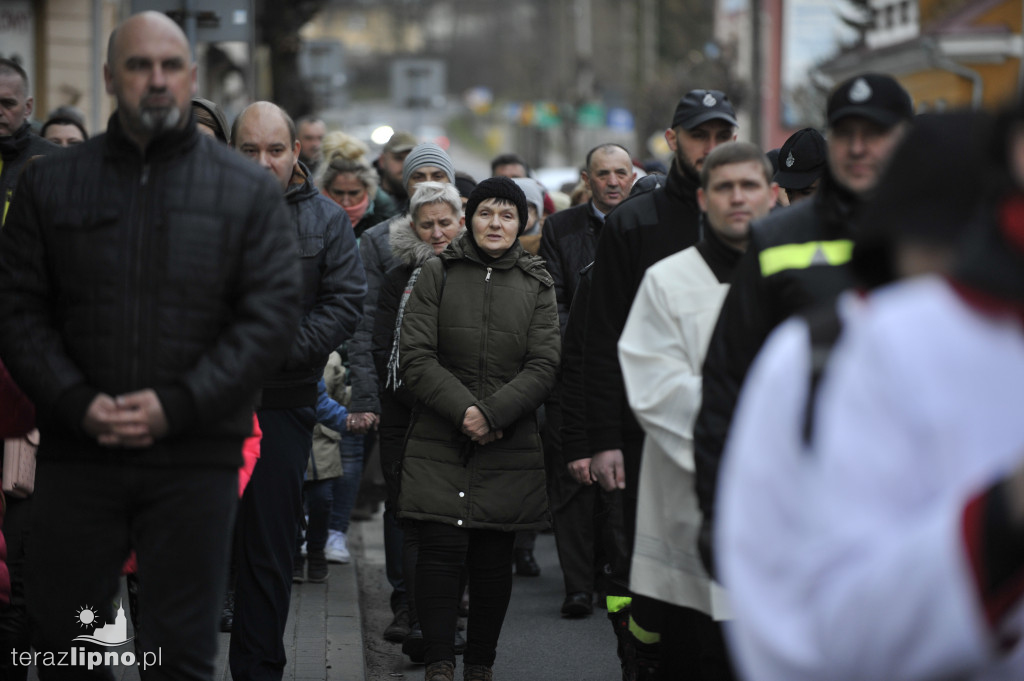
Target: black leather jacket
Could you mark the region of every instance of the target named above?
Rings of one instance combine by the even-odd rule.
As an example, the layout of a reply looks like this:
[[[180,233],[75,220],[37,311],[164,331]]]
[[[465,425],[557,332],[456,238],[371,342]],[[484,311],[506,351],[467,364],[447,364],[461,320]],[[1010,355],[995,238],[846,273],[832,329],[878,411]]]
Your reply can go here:
[[[118,395],[151,387],[158,393],[171,433],[151,448],[124,452],[135,463],[161,465],[239,465],[241,440],[252,431],[252,407],[265,374],[280,363],[294,337],[300,311],[296,236],[279,188],[269,173],[221,144],[196,132],[195,124],[159,136],[142,154],[123,132],[116,112],[108,122],[108,132],[57,155],[37,159],[26,167],[0,239],[0,353],[14,377],[36,404],[42,440],[39,457],[90,459],[116,458],[118,452],[103,448],[81,430],[82,418],[96,394]]]

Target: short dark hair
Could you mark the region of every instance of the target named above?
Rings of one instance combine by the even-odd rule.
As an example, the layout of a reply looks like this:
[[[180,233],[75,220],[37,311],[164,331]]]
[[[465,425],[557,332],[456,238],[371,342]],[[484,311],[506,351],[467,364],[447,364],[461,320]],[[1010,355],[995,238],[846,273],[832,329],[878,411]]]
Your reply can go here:
[[[290,138],[290,143],[293,147],[298,138],[296,124],[290,115],[282,108],[272,102],[263,100],[251,103],[242,110],[234,120],[231,129],[231,145],[237,147],[237,134],[240,123],[249,110],[258,105],[265,104],[269,104],[273,106],[282,117],[288,127]]]
[[[29,77],[23,67],[17,61],[8,58],[0,57],[0,74],[12,75],[16,75],[22,79],[24,86],[26,96],[28,96],[30,89]]]
[[[302,124],[308,123],[325,122],[317,116],[311,114],[307,114],[302,116],[295,120],[296,128],[301,127]]]
[[[531,170],[529,165],[524,158],[517,154],[513,153],[505,153],[494,158],[491,163],[491,173],[494,174],[499,166],[517,164],[522,165],[528,175],[530,174]]]
[[[610,142],[608,143],[603,143],[591,149],[587,154],[585,160],[584,168],[589,174],[593,154],[599,151],[606,153],[616,149],[620,149],[626,153],[627,157],[632,159],[632,155],[626,147],[617,143]]]
[[[763,151],[753,143],[735,141],[722,144],[716,147],[705,159],[700,172],[700,187],[707,191],[711,172],[719,167],[736,163],[755,162],[761,167],[768,185],[772,185],[773,171],[771,163]]]
[[[55,125],[72,125],[78,128],[84,139],[88,139],[89,136],[81,119],[76,116],[65,115],[61,114],[53,114],[42,126],[40,130],[39,136],[45,138],[46,132],[49,127]]]

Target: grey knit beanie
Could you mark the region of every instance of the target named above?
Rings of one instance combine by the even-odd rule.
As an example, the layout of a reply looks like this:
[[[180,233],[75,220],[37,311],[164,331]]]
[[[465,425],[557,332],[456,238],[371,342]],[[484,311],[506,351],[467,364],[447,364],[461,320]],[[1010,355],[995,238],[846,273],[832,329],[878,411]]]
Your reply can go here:
[[[403,164],[403,187],[407,189],[412,172],[418,168],[426,166],[435,166],[444,170],[450,183],[455,184],[455,171],[451,160],[445,151],[438,144],[431,142],[425,142],[419,144],[410,151]]]

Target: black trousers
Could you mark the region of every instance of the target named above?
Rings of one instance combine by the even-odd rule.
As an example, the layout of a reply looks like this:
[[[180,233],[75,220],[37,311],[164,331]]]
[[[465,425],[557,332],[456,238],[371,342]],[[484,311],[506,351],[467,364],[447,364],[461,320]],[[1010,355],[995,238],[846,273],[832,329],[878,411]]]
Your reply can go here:
[[[466,648],[463,663],[492,666],[495,660],[497,643],[511,596],[513,547],[515,533],[481,529],[463,529],[437,522],[418,522],[419,548],[415,586],[416,606],[426,645],[425,663],[444,660],[455,661],[453,644],[457,625],[457,610],[461,595],[460,578],[464,566],[468,569],[470,598]]]
[[[39,460],[36,472],[36,488],[32,504],[32,544],[28,553],[26,593],[36,652],[60,655],[73,647],[105,652],[134,652],[130,646],[103,648],[72,641],[75,637],[93,632],[82,625],[84,611],[91,608],[108,627],[115,623],[107,607],[118,594],[123,563],[133,548],[136,552],[140,584],[144,593],[140,609],[140,630],[137,648],[160,663],[141,672],[144,679],[209,679],[213,678],[219,620],[226,579],[232,526],[237,507],[237,469],[142,468],[124,462],[119,463],[107,465]],[[38,664],[40,679],[85,678],[113,678],[108,668],[61,667]]]
[[[658,679],[670,680],[691,679],[695,681],[733,681],[735,677],[728,654],[721,625],[706,614],[694,609],[675,605],[647,597],[634,596],[631,616],[636,623],[646,630],[660,634],[660,644],[657,648]]]
[[[260,457],[243,497],[237,527],[240,539],[235,592],[235,614],[229,653],[229,664],[234,681],[263,680],[281,680],[286,661],[283,639],[289,608],[296,543],[302,516],[302,491],[303,479],[312,445],[312,429],[315,422],[315,410],[311,407],[290,409],[260,409],[257,414],[263,434]]]

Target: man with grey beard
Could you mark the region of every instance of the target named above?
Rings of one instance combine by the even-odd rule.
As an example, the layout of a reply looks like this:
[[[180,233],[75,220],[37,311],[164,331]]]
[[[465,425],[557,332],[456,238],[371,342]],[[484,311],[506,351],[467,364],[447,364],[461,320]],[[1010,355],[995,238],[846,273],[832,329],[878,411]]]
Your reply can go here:
[[[32,545],[27,557],[26,588],[35,651],[30,657],[41,678],[111,678],[108,668],[59,666],[73,644],[93,653],[101,649],[71,640],[102,628],[107,640],[117,621],[111,608],[118,592],[122,563],[135,550],[142,602],[136,632],[139,665],[162,678],[209,679],[213,677],[219,619],[236,506],[242,442],[253,430],[253,404],[267,374],[282,364],[298,328],[300,271],[297,239],[279,187],[272,176],[220,143],[199,133],[190,111],[197,76],[184,33],[168,16],[150,11],[128,18],[111,36],[104,73],[107,92],[118,101],[105,133],[55,155],[31,161],[21,175],[0,240],[0,356],[36,407],[40,434],[31,525]]]

